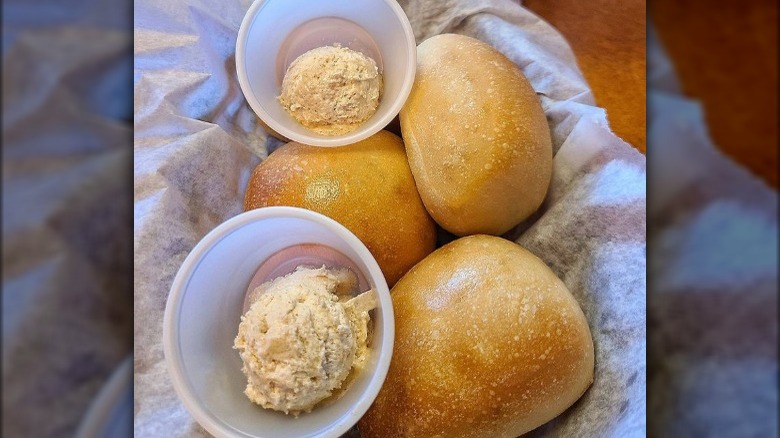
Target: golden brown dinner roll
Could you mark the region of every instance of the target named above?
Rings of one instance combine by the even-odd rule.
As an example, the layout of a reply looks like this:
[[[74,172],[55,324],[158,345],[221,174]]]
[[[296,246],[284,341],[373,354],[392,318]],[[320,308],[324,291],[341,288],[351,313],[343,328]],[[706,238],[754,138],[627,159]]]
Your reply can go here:
[[[538,258],[515,243],[494,236],[476,235],[459,239],[438,249],[410,270],[391,291],[395,316],[395,344],[388,375],[374,403],[359,423],[361,437],[431,437],[486,438],[515,437],[536,428],[560,414],[582,396],[593,380],[594,352],[590,330],[582,311],[561,280]]]
[[[431,216],[445,229],[457,235],[484,233],[498,235],[507,231],[537,210],[545,197],[550,182],[552,167],[552,148],[549,128],[538,97],[518,67],[499,52],[481,41],[461,35],[445,34],[430,38],[419,45],[417,51],[417,72],[411,93],[400,113],[401,128],[411,168],[422,199]]]
[[[435,224],[424,208],[414,183],[406,158],[401,138],[386,131],[381,131],[367,139],[349,146],[333,147],[315,147],[292,142],[280,147],[254,169],[247,186],[244,204],[244,211],[260,207],[285,205],[306,208],[333,218],[351,231],[365,244],[376,259],[388,282],[391,286],[416,263],[430,253],[435,247]]]

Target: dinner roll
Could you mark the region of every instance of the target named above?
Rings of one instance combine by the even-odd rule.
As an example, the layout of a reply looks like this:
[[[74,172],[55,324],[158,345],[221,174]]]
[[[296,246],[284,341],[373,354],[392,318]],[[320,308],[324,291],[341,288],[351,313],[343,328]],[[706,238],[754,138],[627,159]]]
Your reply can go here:
[[[411,267],[431,252],[435,248],[436,227],[423,205],[414,183],[400,138],[386,131],[381,131],[367,139],[351,145],[336,147],[314,147],[293,142],[285,144],[272,153],[253,170],[247,186],[244,203],[244,211],[267,206],[292,206],[306,208],[328,216],[339,222],[355,234],[368,248],[379,264],[389,285],[393,285]]]
[[[431,216],[445,229],[457,235],[484,233],[498,235],[507,231],[536,211],[544,200],[552,173],[552,144],[548,125],[538,97],[519,68],[494,48],[476,39],[456,34],[445,34],[432,37],[419,45],[417,51],[417,72],[411,93],[400,113],[401,128],[411,168],[422,199]]]
[[[561,280],[536,256],[513,242],[495,236],[475,235],[456,240],[438,249],[410,270],[391,291],[395,316],[395,344],[388,375],[374,403],[359,423],[361,437],[433,437],[484,438],[517,437],[553,419],[580,398],[593,381],[594,349],[589,327],[580,307]]]

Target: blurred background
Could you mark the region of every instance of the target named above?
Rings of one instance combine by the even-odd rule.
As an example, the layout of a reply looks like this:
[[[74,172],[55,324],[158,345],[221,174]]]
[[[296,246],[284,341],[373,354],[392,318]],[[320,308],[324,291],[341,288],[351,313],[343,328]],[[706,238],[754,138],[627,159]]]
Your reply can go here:
[[[665,1],[649,2],[648,15],[653,31],[648,42],[648,157],[650,162],[649,225],[649,268],[652,280],[649,292],[649,428],[653,436],[778,436],[778,347],[777,48],[777,2],[762,0],[742,2]]]
[[[649,176],[648,213],[649,436],[777,436],[777,247],[777,2],[766,0],[738,2],[607,0],[528,0],[522,4],[555,25],[570,42],[599,105],[605,107],[614,132],[647,155]],[[2,89],[2,202],[3,436],[96,436],[108,421],[115,427],[110,436],[133,433],[127,419],[132,394],[131,367],[124,366],[132,349],[131,233],[132,171],[132,5],[127,1],[3,1]],[[86,414],[105,419],[84,429]]]
[[[128,359],[132,352],[132,173],[132,3],[103,1],[8,0],[2,4],[2,437],[130,436],[132,412],[132,366]]]
[[[766,0],[734,2],[692,0],[616,1],[527,0],[522,3],[557,27],[570,43],[598,104],[605,108],[612,128],[618,135],[648,156],[648,326],[649,340],[648,436],[711,437],[778,436],[777,353],[778,340],[777,69],[777,2]]]
[[[677,74],[682,94],[700,102],[703,108],[704,118],[713,143],[726,155],[740,164],[777,190],[778,158],[778,72],[777,43],[778,3],[770,0],[754,0],[743,2],[689,0],[679,1],[661,0],[648,2],[648,16]]]

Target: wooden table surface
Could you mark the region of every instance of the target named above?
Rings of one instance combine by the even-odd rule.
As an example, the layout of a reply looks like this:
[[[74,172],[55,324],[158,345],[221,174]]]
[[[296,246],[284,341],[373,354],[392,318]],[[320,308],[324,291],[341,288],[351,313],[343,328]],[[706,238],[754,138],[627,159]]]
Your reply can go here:
[[[524,0],[523,4],[556,27],[568,40],[593,91],[597,104],[605,108],[613,131],[642,152],[646,152],[646,60],[646,13],[650,16],[659,37],[674,65],[684,93],[702,104],[709,130],[714,142],[721,150],[765,180],[770,186],[777,187],[778,179],[777,22],[777,0],[753,0],[745,2],[698,0],[654,0],[646,10],[646,0]]]
[[[645,0],[591,0],[586,2],[578,0],[524,0],[523,5],[550,23],[560,31],[570,44],[577,58],[578,64],[593,91],[597,104],[605,109],[612,130],[620,137],[644,153],[646,149],[646,12]]]
[[[653,0],[647,10],[659,37],[674,65],[684,93],[700,101],[703,106],[710,135],[715,143],[722,151],[754,172],[774,188],[778,188],[778,14],[777,0],[724,1],[695,0]]]

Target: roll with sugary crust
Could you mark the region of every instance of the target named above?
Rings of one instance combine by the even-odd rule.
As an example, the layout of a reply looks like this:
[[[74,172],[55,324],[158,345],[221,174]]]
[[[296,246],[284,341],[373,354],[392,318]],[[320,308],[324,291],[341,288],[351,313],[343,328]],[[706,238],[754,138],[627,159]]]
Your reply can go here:
[[[548,125],[538,97],[528,81],[518,67],[494,48],[474,38],[452,34],[444,34],[430,38],[419,45],[417,51],[417,72],[411,93],[400,113],[400,122],[411,169],[423,201],[431,216],[445,229],[459,236],[482,233],[497,235],[504,233],[534,213],[544,200],[550,181],[552,169],[552,144]]]
[[[292,142],[279,147],[254,169],[247,186],[244,203],[244,211],[267,206],[291,206],[305,208],[321,213],[339,222],[351,231],[364,243],[375,257],[390,287],[415,264],[434,250],[436,241],[436,226],[422,204],[406,159],[402,140],[391,132],[381,131],[372,136],[352,145],[337,147],[315,147]]]
[[[594,348],[587,321],[577,302],[560,279],[536,256],[513,242],[493,236],[477,235],[459,239],[437,250],[409,271],[391,291],[395,316],[395,344],[388,375],[374,403],[358,424],[362,438],[404,437],[513,438],[532,430],[559,415],[581,397],[593,380]]]

